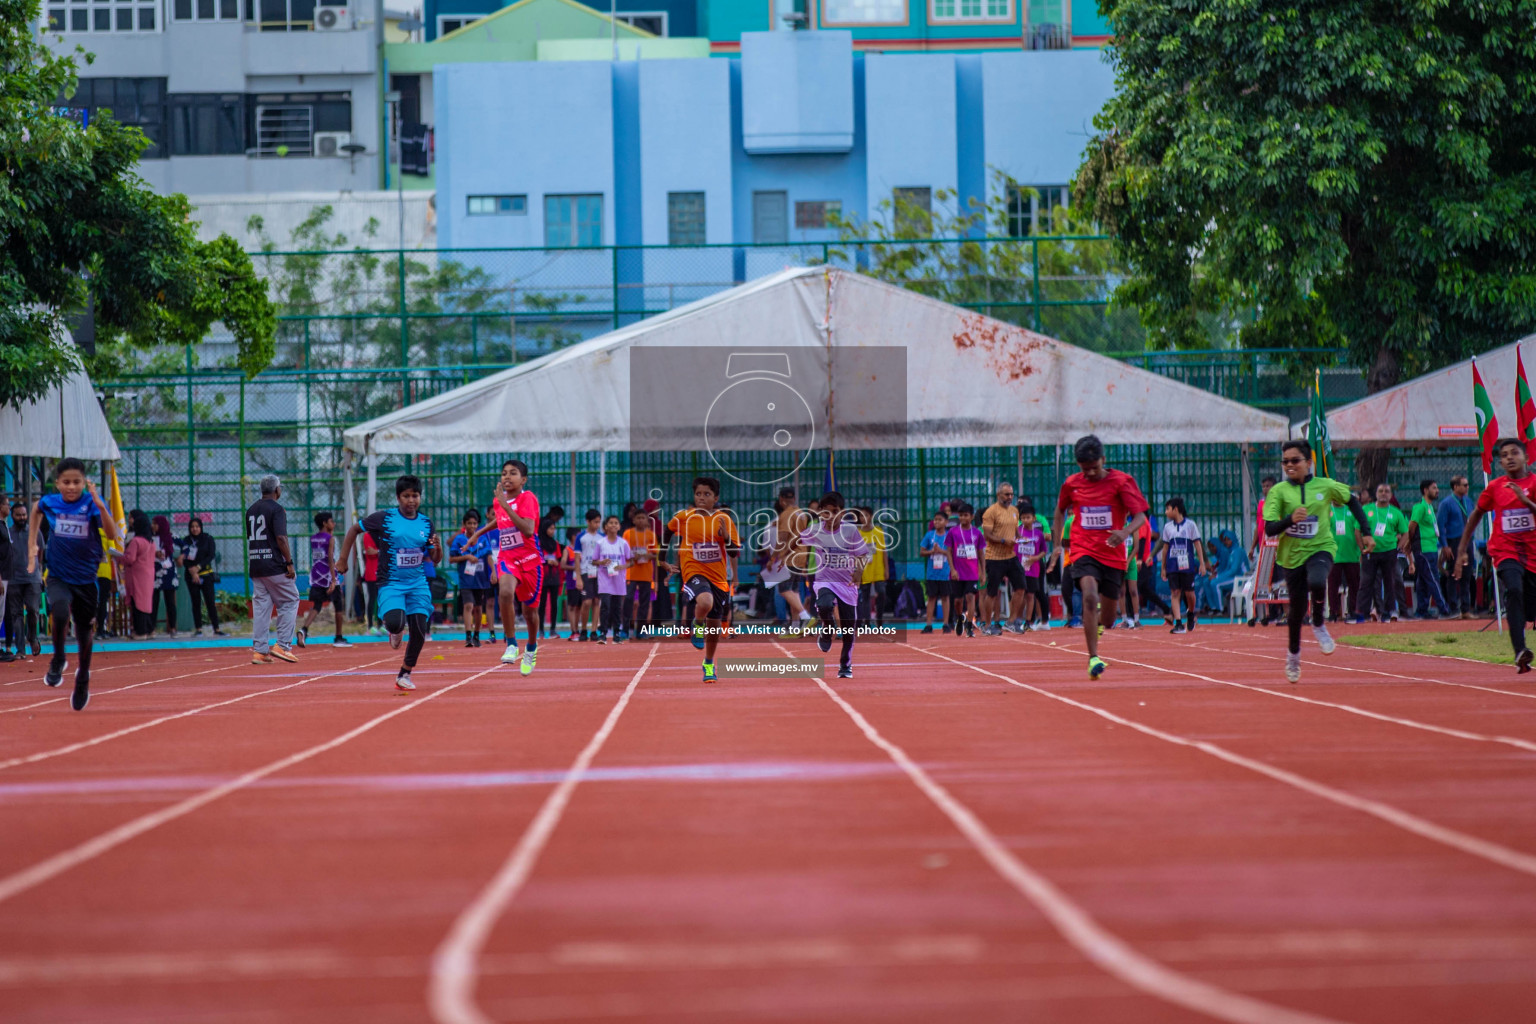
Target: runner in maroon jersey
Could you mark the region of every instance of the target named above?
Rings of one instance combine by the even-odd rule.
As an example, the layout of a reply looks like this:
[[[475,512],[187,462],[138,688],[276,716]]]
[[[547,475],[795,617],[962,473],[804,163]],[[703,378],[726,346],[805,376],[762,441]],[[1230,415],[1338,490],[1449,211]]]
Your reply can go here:
[[[1484,514],[1492,514],[1492,527],[1487,549],[1501,593],[1517,670],[1520,675],[1531,671],[1533,655],[1524,642],[1527,617],[1536,601],[1536,475],[1529,472],[1524,442],[1514,438],[1504,438],[1495,443],[1495,451],[1505,475],[1490,482],[1480,496],[1463,532],[1457,554],[1455,574],[1459,580],[1468,564],[1468,547]]]
[[[1097,654],[1102,622],[1114,622],[1127,567],[1126,541],[1145,521],[1149,505],[1131,475],[1106,468],[1103,443],[1094,435],[1088,435],[1075,442],[1075,456],[1081,471],[1068,477],[1060,491],[1053,525],[1051,567],[1061,561],[1063,527],[1067,512],[1075,512],[1072,539],[1073,561],[1069,570],[1082,595],[1084,629],[1089,658],[1089,677],[1096,680],[1108,666]]]
[[[544,556],[538,546],[540,507],[537,497],[526,488],[528,469],[524,462],[513,459],[503,464],[499,487],[494,502],[494,526],[499,532],[499,552],[497,562],[499,595],[506,645],[501,661],[505,664],[514,664],[521,660],[520,673],[526,677],[533,672],[537,658],[537,642],[540,626],[540,600],[545,582]],[[520,655],[516,646],[516,606],[514,599],[522,605],[529,638]],[[469,539],[471,544],[492,528],[493,524],[489,521]]]

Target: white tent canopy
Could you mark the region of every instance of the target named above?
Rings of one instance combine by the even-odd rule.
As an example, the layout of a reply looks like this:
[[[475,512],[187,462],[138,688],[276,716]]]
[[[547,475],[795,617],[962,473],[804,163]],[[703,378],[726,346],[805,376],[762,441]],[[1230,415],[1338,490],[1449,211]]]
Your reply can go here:
[[[1348,447],[1409,446],[1476,446],[1480,439],[1474,416],[1472,363],[1469,359],[1427,374],[1332,410],[1328,415],[1329,442]],[[1476,357],[1477,367],[1489,394],[1502,434],[1513,435],[1516,425],[1514,401],[1517,346],[1536,341],[1536,334]],[[1305,421],[1296,426],[1298,437],[1307,434]]]
[[[73,457],[89,460],[119,460],[120,453],[88,377],[83,371],[77,371],[65,380],[63,384],[36,401],[24,404],[19,411],[11,406],[0,407],[0,454],[50,458]]]
[[[827,366],[851,349],[905,349],[905,423],[878,423],[869,411],[838,406],[829,383],[821,392],[828,407],[811,410],[814,417],[840,422],[832,443],[839,449],[1064,444],[1093,431],[1109,444],[1274,442],[1288,436],[1286,419],[1052,339],[852,272],[821,268],[795,268],[762,278],[480,380],[351,428],[344,435],[345,448],[364,455],[631,450],[630,368],[633,351],[647,347],[700,347],[747,353],[818,350]],[[646,395],[647,405],[700,401],[700,392],[679,381],[671,394]],[[822,437],[808,447],[827,447]]]

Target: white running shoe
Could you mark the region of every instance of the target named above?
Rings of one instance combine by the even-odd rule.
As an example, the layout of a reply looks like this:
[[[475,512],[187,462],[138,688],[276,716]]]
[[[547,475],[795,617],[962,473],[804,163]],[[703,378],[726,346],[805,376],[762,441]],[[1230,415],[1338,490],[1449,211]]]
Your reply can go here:
[[[1287,680],[1293,684],[1299,681],[1301,673],[1301,657],[1299,653],[1287,653],[1285,672]]]
[[[537,654],[535,650],[529,649],[524,651],[520,668],[520,674],[523,676],[528,676],[532,674],[536,666]]]
[[[1323,655],[1331,655],[1336,650],[1336,641],[1332,638],[1326,626],[1313,626],[1313,635]]]
[[[509,665],[518,664],[521,656],[515,644],[507,644],[500,659],[501,664]]]
[[[398,690],[404,692],[414,691],[417,688],[411,679],[411,671],[403,668],[399,671],[395,684]]]

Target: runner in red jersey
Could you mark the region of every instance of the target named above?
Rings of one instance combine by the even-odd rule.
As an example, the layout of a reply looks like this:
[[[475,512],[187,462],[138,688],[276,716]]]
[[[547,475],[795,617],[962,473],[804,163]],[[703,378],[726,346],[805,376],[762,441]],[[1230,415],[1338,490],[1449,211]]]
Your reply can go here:
[[[1068,477],[1060,491],[1053,525],[1051,567],[1057,565],[1061,558],[1064,521],[1068,512],[1076,512],[1071,538],[1073,559],[1070,571],[1082,594],[1084,631],[1089,655],[1088,676],[1096,680],[1108,666],[1098,655],[1099,622],[1114,622],[1127,566],[1126,540],[1144,524],[1149,506],[1133,477],[1121,471],[1105,468],[1103,443],[1093,434],[1077,440],[1074,453],[1081,471]]]
[[[1536,475],[1529,472],[1524,442],[1514,438],[1503,438],[1496,443],[1495,450],[1504,474],[1490,483],[1481,494],[1463,532],[1457,555],[1455,575],[1459,580],[1468,564],[1468,547],[1484,514],[1492,514],[1492,527],[1487,549],[1501,593],[1517,670],[1521,674],[1531,671],[1533,653],[1525,646],[1525,625],[1536,599]]]
[[[499,552],[497,560],[499,594],[506,646],[500,660],[506,665],[521,662],[520,673],[530,676],[536,664],[540,617],[539,605],[545,583],[544,556],[538,545],[540,507],[537,497],[526,488],[528,473],[527,465],[519,460],[507,460],[503,465],[499,488],[494,500],[494,526],[499,532]],[[521,603],[528,632],[526,647],[520,654],[516,646],[516,602]],[[488,522],[470,538],[472,543],[492,528],[493,524]]]

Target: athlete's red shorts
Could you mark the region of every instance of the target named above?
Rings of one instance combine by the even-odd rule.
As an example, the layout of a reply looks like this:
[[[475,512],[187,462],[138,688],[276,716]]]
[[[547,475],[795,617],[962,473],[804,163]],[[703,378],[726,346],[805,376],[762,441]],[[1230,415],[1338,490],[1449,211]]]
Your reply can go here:
[[[524,604],[536,604],[542,593],[545,573],[543,562],[537,559],[531,559],[518,564],[510,564],[504,560],[499,561],[498,568],[502,576],[510,576],[515,582],[515,597]]]

